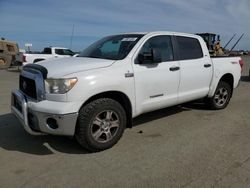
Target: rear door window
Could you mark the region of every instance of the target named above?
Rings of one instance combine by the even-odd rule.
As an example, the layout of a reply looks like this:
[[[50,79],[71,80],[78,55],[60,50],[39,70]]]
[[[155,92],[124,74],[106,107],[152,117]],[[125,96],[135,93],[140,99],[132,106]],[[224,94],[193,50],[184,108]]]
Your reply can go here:
[[[69,55],[73,56],[74,54],[75,53],[68,49],[55,49],[55,53],[59,55]]]
[[[44,48],[43,54],[52,54],[52,52],[51,48]]]
[[[64,53],[62,49],[55,49],[55,53],[59,55],[64,55]]]
[[[198,59],[203,57],[203,52],[200,43],[198,39],[189,37],[177,36],[176,39],[179,51],[179,60],[183,60]]]

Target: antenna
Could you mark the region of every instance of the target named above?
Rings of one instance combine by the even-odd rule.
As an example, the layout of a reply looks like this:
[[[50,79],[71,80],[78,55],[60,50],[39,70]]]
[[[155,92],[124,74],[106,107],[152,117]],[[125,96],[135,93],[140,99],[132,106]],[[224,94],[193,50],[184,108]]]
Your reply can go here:
[[[235,33],[231,38],[223,48],[224,50],[226,48],[236,35]]]
[[[230,54],[239,42],[242,38],[244,36],[244,32],[233,46],[230,51],[229,54]]]
[[[73,24],[71,36],[70,41],[70,50],[72,48],[72,44],[74,32],[74,24]]]

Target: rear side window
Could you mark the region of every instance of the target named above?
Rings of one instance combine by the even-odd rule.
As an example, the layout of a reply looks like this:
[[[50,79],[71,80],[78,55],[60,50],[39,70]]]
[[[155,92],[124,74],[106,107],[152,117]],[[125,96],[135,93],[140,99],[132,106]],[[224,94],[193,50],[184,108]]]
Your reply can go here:
[[[179,59],[182,60],[196,59],[201,58],[203,57],[203,53],[199,40],[194,38],[178,36],[176,38],[178,46],[179,52]]]
[[[43,54],[52,54],[52,52],[51,48],[44,48]]]

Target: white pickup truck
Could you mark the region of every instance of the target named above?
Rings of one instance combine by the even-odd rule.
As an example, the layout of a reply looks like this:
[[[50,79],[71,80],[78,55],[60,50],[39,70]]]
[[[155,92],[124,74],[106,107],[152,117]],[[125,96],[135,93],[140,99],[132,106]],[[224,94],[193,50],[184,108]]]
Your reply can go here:
[[[84,50],[78,57],[49,60],[25,66],[20,74],[20,89],[12,91],[12,111],[23,124],[26,131],[33,135],[48,134],[74,136],[81,145],[92,152],[108,149],[118,142],[126,127],[132,128],[132,118],[143,113],[179,104],[198,99],[204,98],[209,107],[213,109],[222,109],[227,106],[233,93],[233,89],[238,86],[241,75],[241,69],[242,61],[240,57],[229,57],[211,58],[205,43],[202,38],[196,35],[170,32],[150,32],[148,33],[137,33],[123,34],[105,37]]]
[[[47,47],[40,53],[29,53],[27,52],[23,54],[24,58],[23,65],[29,64],[32,63],[37,63],[37,62],[49,59],[56,58],[69,57],[75,55],[70,49],[59,47]]]

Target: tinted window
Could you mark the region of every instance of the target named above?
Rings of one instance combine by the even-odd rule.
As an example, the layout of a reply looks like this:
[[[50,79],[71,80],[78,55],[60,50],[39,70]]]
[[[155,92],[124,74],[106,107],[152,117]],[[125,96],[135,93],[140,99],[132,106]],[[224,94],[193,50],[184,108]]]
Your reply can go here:
[[[172,46],[171,37],[169,36],[156,36],[151,38],[145,43],[140,51],[141,55],[143,53],[151,53],[152,49],[159,50],[159,51],[161,55],[161,60],[162,62],[169,61],[173,61],[174,59],[173,50]]]
[[[69,55],[73,56],[74,54],[75,53],[68,49],[55,49],[55,53],[59,55]]]
[[[103,47],[100,47],[100,50],[102,54],[105,54],[109,56],[114,56],[118,55],[118,54],[120,50],[119,50],[121,46],[121,40],[119,41],[108,41],[101,46]]]
[[[135,45],[143,36],[144,35],[136,34],[127,34],[125,35],[117,35],[106,37],[96,42],[84,50],[78,57],[83,57],[98,58],[116,60],[120,60],[125,58]]]
[[[176,37],[179,50],[180,60],[196,59],[201,58],[203,57],[203,53],[201,48],[200,43],[197,39],[188,37],[184,37],[178,36]]]
[[[43,54],[52,54],[51,48],[44,48]]]

